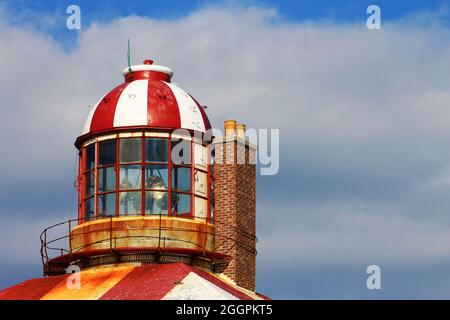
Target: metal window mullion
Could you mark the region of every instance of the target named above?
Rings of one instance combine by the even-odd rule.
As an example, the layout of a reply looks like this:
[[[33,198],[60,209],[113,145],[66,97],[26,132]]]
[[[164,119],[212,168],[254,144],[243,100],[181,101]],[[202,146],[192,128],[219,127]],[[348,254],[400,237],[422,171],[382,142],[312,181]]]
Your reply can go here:
[[[83,160],[83,155],[82,148],[80,148],[78,156],[79,156],[78,173],[78,202],[77,206],[78,210],[78,220],[80,220],[82,216],[83,200],[82,201],[83,196],[82,192],[83,186],[82,166]]]
[[[195,165],[195,149],[194,147],[195,143],[194,139],[191,139],[190,144],[190,171],[191,175],[190,182],[190,199],[191,205],[190,209],[191,215],[190,213],[191,218],[195,218],[195,194],[194,190],[195,182],[195,169],[194,171]]]
[[[168,187],[167,185],[168,191],[168,203],[167,207],[168,212],[167,214],[168,216],[172,216],[172,133],[169,134],[168,143],[168,153],[167,157],[168,161]]]
[[[98,167],[99,161],[98,163],[99,158],[98,149],[99,149],[97,140],[95,143],[95,147],[94,168],[94,178],[95,176],[94,183],[94,220],[97,219],[98,213]]]
[[[116,140],[116,164],[115,162],[116,177],[116,217],[119,217],[120,209],[120,194],[119,190],[120,182],[120,140],[119,135],[117,135]]]
[[[144,216],[145,214],[145,153],[146,149],[145,142],[145,136],[143,132],[141,139],[141,215]]]

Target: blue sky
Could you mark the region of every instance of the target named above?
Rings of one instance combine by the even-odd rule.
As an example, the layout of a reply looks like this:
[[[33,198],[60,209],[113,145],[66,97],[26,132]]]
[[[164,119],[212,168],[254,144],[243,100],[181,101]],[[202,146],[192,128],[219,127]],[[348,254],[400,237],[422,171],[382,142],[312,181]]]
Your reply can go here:
[[[330,18],[342,21],[355,21],[364,16],[366,8],[371,4],[376,4],[383,8],[383,19],[395,19],[420,10],[434,10],[447,5],[447,1],[439,0],[423,0],[409,1],[405,0],[391,1],[363,1],[359,0],[351,1],[336,1],[328,0],[306,1],[289,1],[285,0],[273,1],[266,0],[258,1],[245,0],[241,1],[231,1],[227,0],[213,1],[198,0],[188,1],[179,0],[167,1],[156,0],[152,1],[138,0],[126,2],[113,0],[97,1],[82,0],[78,1],[40,1],[21,0],[6,2],[12,15],[26,11],[50,13],[67,8],[71,4],[76,4],[85,9],[85,21],[88,25],[93,21],[106,21],[114,18],[132,15],[136,15],[156,18],[171,19],[178,18],[207,6],[218,6],[237,5],[246,7],[251,6],[277,8],[282,16],[291,20],[317,19]]]
[[[231,6],[276,8],[282,18],[290,21],[321,20],[330,20],[345,23],[359,22],[367,18],[366,9],[370,4],[376,4],[383,8],[382,18],[386,21],[399,18],[421,10],[436,10],[447,6],[449,1],[439,0],[426,0],[366,1],[357,0],[349,1],[320,0],[314,1],[294,1],[244,0],[240,1],[228,0],[213,1],[197,0],[188,1],[178,0],[166,1],[158,0],[148,1],[144,0],[124,1],[111,0],[99,1],[80,0],[75,2],[66,0],[60,1],[42,1],[20,0],[18,1],[5,1],[11,21],[20,24],[24,23],[23,18],[36,19],[36,15],[51,15],[55,17],[57,22],[51,25],[40,25],[34,21],[33,26],[46,31],[65,45],[77,37],[77,33],[64,28],[66,16],[58,14],[65,11],[70,4],[77,4],[82,8],[83,20],[83,26],[87,27],[94,23],[105,23],[113,19],[133,15],[152,18],[173,20],[187,15],[200,9],[213,6]]]
[[[207,111],[213,125],[220,128],[224,119],[235,118],[253,128],[280,128],[280,172],[274,176],[257,176],[258,262],[257,290],[274,298],[401,298],[448,298],[450,294],[450,124],[450,37],[448,1],[191,1],[2,1],[0,5],[0,67],[2,80],[0,129],[2,150],[0,194],[0,288],[28,278],[41,276],[38,236],[42,228],[74,216],[77,196],[72,184],[76,176],[74,139],[79,135],[89,106],[122,81],[121,70],[125,67],[127,38],[131,37],[133,64],[149,58],[174,70],[174,81],[208,107]],[[366,266],[377,263],[382,269],[382,291],[370,291],[365,288]],[[66,7],[74,2],[82,8],[82,30],[66,30]],[[370,3],[381,6],[382,30],[368,30],[365,26],[366,8]]]

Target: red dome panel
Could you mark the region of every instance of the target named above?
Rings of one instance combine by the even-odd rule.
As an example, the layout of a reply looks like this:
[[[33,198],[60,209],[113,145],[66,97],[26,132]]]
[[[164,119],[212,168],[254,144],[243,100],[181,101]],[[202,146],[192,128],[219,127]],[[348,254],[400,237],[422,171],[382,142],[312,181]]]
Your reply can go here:
[[[95,132],[109,129],[113,127],[115,112],[116,107],[118,99],[128,83],[123,83],[115,88],[104,97],[99,103],[93,115],[90,127],[90,132]]]
[[[163,81],[149,81],[148,88],[148,107],[147,111],[148,119],[148,125],[152,127],[177,128],[181,127],[180,115],[176,98],[168,86]]]
[[[125,82],[112,90],[92,108],[84,127],[82,136],[77,139],[77,144],[81,143],[86,138],[98,133],[112,130],[119,128],[146,127],[150,128],[181,129],[204,132],[212,127],[202,106],[189,94],[171,82],[172,72],[169,68],[152,64],[147,60],[146,64],[133,66],[124,70]]]

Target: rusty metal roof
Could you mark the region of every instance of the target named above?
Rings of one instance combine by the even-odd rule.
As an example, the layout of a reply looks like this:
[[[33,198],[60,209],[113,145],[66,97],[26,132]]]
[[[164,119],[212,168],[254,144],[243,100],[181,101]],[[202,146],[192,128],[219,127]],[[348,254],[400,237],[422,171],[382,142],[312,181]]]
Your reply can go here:
[[[182,263],[171,263],[167,264],[155,264],[135,266],[124,265],[86,269],[80,272],[80,287],[76,290],[67,285],[69,275],[62,275],[28,280],[6,289],[0,290],[0,299],[28,300],[139,300],[180,299],[240,299],[244,300],[265,299],[265,297],[236,286],[229,281],[216,275]]]

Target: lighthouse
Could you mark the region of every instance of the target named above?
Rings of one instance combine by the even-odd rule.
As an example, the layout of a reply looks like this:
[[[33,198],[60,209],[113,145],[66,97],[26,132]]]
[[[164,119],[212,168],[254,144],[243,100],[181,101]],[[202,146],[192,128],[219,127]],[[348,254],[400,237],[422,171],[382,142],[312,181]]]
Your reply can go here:
[[[76,139],[75,146],[78,152],[78,176],[75,183],[78,194],[77,217],[48,227],[41,234],[41,253],[44,277],[30,280],[0,291],[0,299],[265,299],[255,292],[256,250],[256,175],[255,160],[256,146],[248,140],[245,125],[232,120],[225,120],[223,136],[215,135],[204,107],[190,94],[172,82],[173,70],[146,60],[141,64],[129,66],[122,71],[124,81],[103,96],[91,108],[81,133]],[[67,284],[76,277],[79,285],[74,288]]]

